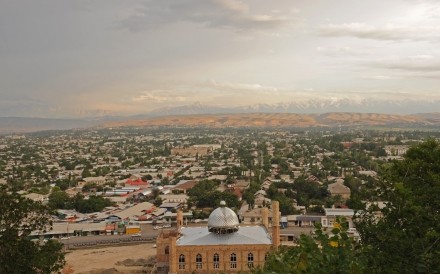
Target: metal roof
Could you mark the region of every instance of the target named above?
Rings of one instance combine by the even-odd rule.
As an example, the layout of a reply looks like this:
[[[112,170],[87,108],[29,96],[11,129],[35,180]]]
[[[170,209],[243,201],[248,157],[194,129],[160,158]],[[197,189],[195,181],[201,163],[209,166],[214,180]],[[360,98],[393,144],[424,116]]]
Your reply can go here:
[[[214,210],[210,215],[208,221],[208,229],[215,228],[237,228],[239,225],[239,221],[237,216],[235,212],[231,209],[222,205],[222,206]]]
[[[346,209],[340,208],[324,208],[325,214],[327,216],[353,216],[354,214],[354,210],[352,209],[344,208]]]
[[[177,246],[206,245],[245,245],[262,244],[269,245],[273,243],[267,231],[264,227],[260,226],[244,226],[239,228],[237,232],[226,234],[219,234],[208,231],[207,227],[182,227],[180,231],[182,235],[177,241]]]

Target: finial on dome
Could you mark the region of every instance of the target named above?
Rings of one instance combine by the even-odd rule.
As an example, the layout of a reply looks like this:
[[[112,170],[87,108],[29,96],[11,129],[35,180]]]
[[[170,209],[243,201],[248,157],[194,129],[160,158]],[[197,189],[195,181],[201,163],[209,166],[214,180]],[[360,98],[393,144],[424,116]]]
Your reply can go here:
[[[221,208],[222,207],[225,207],[226,205],[226,203],[223,199],[220,203]]]

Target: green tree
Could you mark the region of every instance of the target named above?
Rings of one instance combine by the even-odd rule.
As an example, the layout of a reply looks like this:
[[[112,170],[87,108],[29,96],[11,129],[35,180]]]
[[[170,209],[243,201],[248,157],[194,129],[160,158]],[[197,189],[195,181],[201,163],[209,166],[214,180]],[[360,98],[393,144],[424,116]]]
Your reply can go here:
[[[51,212],[49,208],[40,203],[22,197],[15,192],[11,192],[3,186],[0,189],[0,273],[51,273],[60,271],[65,264],[64,255],[62,251],[62,243],[52,240],[45,243],[34,242],[29,239],[31,232],[36,231],[43,232],[51,229]]]
[[[55,209],[71,209],[72,207],[71,200],[67,193],[61,190],[54,190],[49,196],[49,200],[48,204],[50,208]]]
[[[369,270],[373,273],[439,273],[440,267],[440,144],[433,140],[429,140],[408,150],[403,161],[395,161],[384,171],[383,179],[380,183],[376,196],[381,200],[386,202],[386,206],[381,209],[376,206],[369,206],[366,211],[361,211],[356,221],[356,225],[361,237],[361,242],[368,261]]]
[[[343,219],[339,221],[329,233],[325,233],[320,224],[316,225],[315,233],[314,237],[302,234],[298,241],[298,245],[294,247],[281,246],[278,251],[270,253],[263,268],[257,269],[252,272],[257,274],[270,273],[278,274],[290,273],[294,274],[305,273],[315,274],[326,273],[351,274],[362,273],[365,269],[365,261],[356,244],[347,234],[348,223]]]

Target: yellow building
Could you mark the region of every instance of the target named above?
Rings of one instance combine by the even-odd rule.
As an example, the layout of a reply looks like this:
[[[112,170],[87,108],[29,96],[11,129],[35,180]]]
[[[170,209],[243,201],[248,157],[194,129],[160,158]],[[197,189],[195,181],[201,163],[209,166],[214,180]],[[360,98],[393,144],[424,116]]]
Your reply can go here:
[[[165,273],[180,273],[232,273],[245,272],[252,268],[263,265],[267,254],[270,250],[279,248],[280,239],[279,214],[274,214],[271,234],[268,230],[268,208],[263,208],[262,213],[263,225],[253,226],[240,226],[238,218],[234,211],[228,208],[223,201],[220,206],[211,213],[208,220],[208,226],[190,227],[183,227],[183,216],[180,210],[177,215],[177,230],[164,231],[157,237],[157,268]],[[279,204],[275,200],[272,204],[273,212],[279,213]]]

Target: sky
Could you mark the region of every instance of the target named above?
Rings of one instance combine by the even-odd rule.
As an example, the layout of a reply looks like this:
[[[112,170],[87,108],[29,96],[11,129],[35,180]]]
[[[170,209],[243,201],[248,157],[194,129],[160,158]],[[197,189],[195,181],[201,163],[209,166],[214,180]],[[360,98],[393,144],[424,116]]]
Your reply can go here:
[[[272,111],[323,112],[330,110],[395,113],[440,112],[440,1],[432,0],[209,0],[0,0],[0,116],[45,117],[67,118],[112,115],[131,115],[180,106],[201,105],[214,108],[268,109]]]

